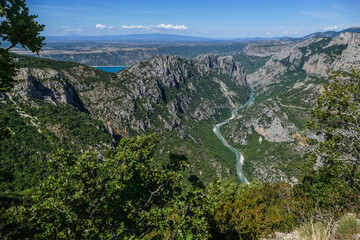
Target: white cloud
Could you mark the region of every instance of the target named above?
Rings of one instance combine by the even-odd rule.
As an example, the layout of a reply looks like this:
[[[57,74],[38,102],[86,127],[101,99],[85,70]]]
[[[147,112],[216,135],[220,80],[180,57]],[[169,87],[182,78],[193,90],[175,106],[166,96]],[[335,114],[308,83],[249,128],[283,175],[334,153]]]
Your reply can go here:
[[[101,24],[96,24],[96,29],[103,29],[101,30],[106,29],[113,29],[116,27],[112,26],[108,26]]]
[[[137,25],[129,25],[131,26],[126,25],[122,25],[121,28],[126,29],[150,29],[150,28],[149,26]]]
[[[73,31],[78,32],[82,32],[83,30],[79,28],[74,28],[76,29],[68,29],[65,31]]]
[[[187,30],[188,28],[184,25],[179,25],[165,24],[161,24],[156,26],[154,26],[161,29],[165,29],[180,30]]]
[[[266,32],[266,35],[272,36],[273,34],[270,32]]]
[[[96,24],[96,28],[100,29],[104,29],[107,28],[105,25],[101,24]]]
[[[336,26],[331,26],[323,28],[324,31],[330,31],[338,29],[338,26],[334,25]]]
[[[60,28],[68,32],[82,32],[83,30],[84,29],[78,28],[70,28],[66,26],[61,26]]]
[[[157,25],[146,26],[142,25],[122,25],[121,28],[126,29],[139,29],[154,30],[158,29],[173,30],[186,30],[188,29],[187,26],[183,25],[179,25],[165,24],[161,24]]]

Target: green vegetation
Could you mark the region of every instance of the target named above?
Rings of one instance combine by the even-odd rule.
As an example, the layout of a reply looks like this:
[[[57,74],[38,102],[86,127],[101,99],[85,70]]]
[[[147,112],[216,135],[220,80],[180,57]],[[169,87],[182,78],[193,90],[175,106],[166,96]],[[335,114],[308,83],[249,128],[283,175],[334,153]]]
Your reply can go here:
[[[290,62],[290,56],[279,61],[287,70],[274,78],[279,80],[258,90],[259,93],[255,96],[255,104],[242,111],[243,118],[235,120],[231,123],[223,127],[224,135],[227,140],[244,154],[245,160],[244,170],[247,177],[250,179],[255,176],[261,179],[265,174],[258,172],[266,169],[268,177],[264,177],[267,180],[277,178],[272,178],[270,173],[272,169],[281,170],[281,173],[273,172],[277,177],[284,176],[300,176],[300,172],[296,173],[299,164],[303,163],[302,157],[298,155],[306,151],[300,148],[296,140],[289,139],[285,142],[281,143],[264,141],[260,144],[259,140],[260,136],[256,131],[247,128],[255,123],[261,128],[269,128],[271,123],[276,118],[280,118],[282,126],[289,130],[289,135],[300,134],[299,130],[304,131],[307,127],[306,122],[310,115],[310,111],[316,98],[321,85],[328,83],[328,79],[308,75],[303,68],[306,61],[315,54],[325,54],[329,56],[331,61],[336,57],[340,56],[346,45],[336,45],[325,48],[331,40],[330,38],[325,38],[321,40],[313,43],[306,47],[299,48],[304,55],[301,59]],[[241,139],[247,141],[246,145],[238,143],[232,141],[239,138],[235,134],[242,136]],[[276,131],[273,126],[271,131]],[[271,112],[266,112],[269,108]],[[266,117],[269,113],[271,117]],[[257,93],[257,89],[255,89],[255,94]],[[295,149],[293,145],[298,146]]]
[[[0,238],[5,239],[29,238],[34,239],[63,238],[68,239],[102,239],[107,238],[124,239],[257,239],[270,236],[276,231],[289,232],[297,228],[302,239],[329,239],[332,235],[329,223],[332,219],[339,219],[336,235],[339,239],[350,238],[359,231],[355,216],[341,217],[347,212],[359,212],[360,204],[358,183],[359,179],[359,166],[352,154],[356,154],[360,145],[358,140],[359,128],[354,126],[359,119],[359,102],[360,70],[354,70],[350,73],[334,74],[330,83],[325,89],[312,113],[312,119],[309,123],[309,127],[319,133],[325,131],[324,140],[318,143],[310,141],[313,146],[308,158],[303,179],[296,185],[278,182],[272,184],[255,181],[249,184],[241,184],[228,181],[216,181],[205,186],[195,174],[184,179],[184,171],[190,166],[186,156],[170,153],[166,164],[157,164],[156,153],[157,137],[153,135],[122,139],[117,148],[106,151],[101,159],[96,152],[77,153],[59,149],[44,161],[46,176],[29,191],[10,193],[3,192],[0,197],[1,209]],[[322,165],[314,168],[315,156],[321,157]],[[185,179],[191,184],[185,190],[183,183]],[[309,219],[324,219],[313,222]],[[348,147],[344,148],[343,141]]]
[[[29,15],[29,10],[26,5],[24,0],[13,1],[11,0],[0,0],[0,16],[1,20],[0,29],[0,37],[2,42],[8,42],[10,46],[6,48],[1,47],[1,41],[0,44],[0,95],[10,91],[13,87],[15,82],[14,77],[16,76],[18,65],[11,59],[10,50],[18,44],[34,53],[38,53],[44,44],[43,42],[45,38],[38,35],[46,26],[38,24],[35,20],[38,16],[34,15]],[[9,136],[11,131],[9,127],[0,124],[0,140]]]
[[[312,43],[308,46],[307,47],[299,48],[303,53],[309,52],[313,53],[315,52],[320,54],[323,53],[329,56],[331,60],[342,54],[343,51],[347,48],[347,44],[337,45],[326,47],[324,46],[328,45],[331,40],[331,38],[324,38],[319,41]],[[309,56],[308,56],[304,58],[306,59],[304,60],[309,60]]]
[[[101,144],[111,145],[111,139],[110,137],[104,128],[102,122],[95,120],[90,117],[88,113],[77,111],[71,106],[59,103],[56,105],[51,104],[41,100],[33,99],[37,106],[37,108],[32,108],[28,105],[24,104],[20,104],[26,113],[37,118],[40,122],[40,128],[44,135],[54,144],[58,146],[64,146],[71,149],[77,148],[78,149],[85,149],[91,146],[94,147]]]
[[[156,148],[156,139],[154,135],[146,137],[138,137],[121,141],[116,150],[111,150],[105,154],[105,160],[98,158],[96,152],[85,152],[78,156],[71,152],[65,151],[57,151],[47,162],[50,174],[32,194],[31,199],[25,199],[29,205],[20,205],[9,209],[3,216],[6,220],[2,225],[1,238],[24,238],[47,239],[51,238],[74,239],[88,238],[93,239],[113,238],[118,239],[130,238],[130,236],[142,236],[154,229],[162,227],[158,224],[166,219],[166,206],[179,195],[181,174],[180,170],[187,166],[186,158],[174,155],[171,156],[171,164],[165,168],[157,168],[152,165],[154,152]]]
[[[356,216],[355,214],[348,214],[341,217],[338,222],[336,230],[336,235],[338,239],[349,239],[360,232],[360,228],[357,221]]]
[[[219,144],[217,136],[213,133],[211,124],[199,123],[192,123],[192,127],[193,131],[189,132],[189,136],[185,140],[178,137],[177,133],[172,131],[167,133],[166,136],[160,136],[159,148],[156,155],[160,162],[165,162],[166,154],[172,151],[176,153],[186,153],[187,156],[192,167],[185,172],[185,176],[198,175],[204,183],[209,183],[219,176],[226,177],[231,176],[233,180],[237,181],[235,173],[235,155],[224,146]],[[227,173],[226,169],[231,171]]]
[[[233,155],[223,147],[214,147],[219,144],[210,127],[227,113],[226,109],[207,121],[191,123],[181,111],[178,117],[188,125],[192,124],[196,132],[171,132],[169,137],[165,138],[164,130],[158,134],[162,141],[158,149],[158,137],[154,134],[121,139],[116,148],[109,147],[112,141],[104,129],[101,122],[91,118],[85,109],[77,109],[54,100],[47,102],[33,98],[20,102],[17,98],[2,97],[0,104],[1,147],[0,153],[0,239],[9,239],[258,239],[271,236],[277,231],[289,232],[305,224],[300,230],[303,238],[328,238],[330,228],[322,223],[308,225],[309,219],[337,219],[347,212],[360,212],[359,126],[360,118],[360,70],[353,70],[349,73],[334,73],[312,112],[307,128],[318,137],[307,141],[311,146],[304,168],[303,178],[295,185],[281,182],[261,183],[255,180],[248,184],[240,184],[233,179],[210,182],[211,178],[208,174],[204,179],[209,182],[202,182],[198,170],[206,169],[208,162]],[[342,216],[337,229],[338,237],[352,237],[358,230],[356,219]],[[284,84],[285,89],[299,78],[306,77],[301,68],[289,73],[289,81]],[[267,154],[276,154],[265,140],[261,145],[250,146],[247,155],[256,151],[250,147],[256,147]],[[10,4],[20,3],[20,9],[27,13],[24,2],[0,1],[2,15]],[[208,84],[200,94],[210,99],[217,94],[209,91],[216,85]],[[280,93],[274,84],[271,89],[278,102],[282,101]],[[30,24],[38,32],[42,27],[34,24],[34,16],[30,16]],[[277,152],[284,158],[293,156],[284,152],[290,149],[283,145],[283,152]],[[176,100],[176,94],[171,89],[163,93]],[[193,135],[183,143],[177,134]],[[37,66],[45,69],[50,61],[40,61]],[[257,141],[259,134],[250,134],[251,141]],[[41,39],[35,38],[35,47],[41,47]],[[185,152],[194,159],[189,159],[177,152]],[[88,76],[87,83],[94,83],[96,79]],[[24,58],[23,66],[34,60]],[[260,120],[266,125],[270,120],[266,117]],[[72,64],[68,62],[67,71],[72,70]],[[192,109],[202,102],[198,98]],[[249,93],[249,89],[244,88],[241,93]],[[5,73],[6,77],[13,77],[12,73]],[[5,90],[12,86],[6,82]],[[61,72],[61,64],[55,64]],[[165,107],[161,105],[160,110],[165,112]],[[215,76],[225,81],[224,76]],[[104,73],[103,77],[114,76]],[[83,66],[87,72],[92,70]],[[7,55],[6,62],[11,64]],[[294,156],[301,160],[303,156]]]
[[[349,213],[344,215],[337,220],[331,219],[326,221],[326,222],[310,220],[308,223],[306,223],[297,229],[297,231],[301,240],[314,240],[312,239],[321,240],[347,239],[349,240],[358,238],[355,236],[360,232],[360,228],[355,214]]]
[[[51,144],[44,135],[40,134],[36,129],[29,124],[29,120],[25,118],[21,118],[19,114],[11,104],[0,104],[0,123],[9,126],[14,134],[7,138],[1,140],[0,149],[0,172],[4,178],[0,186],[0,191],[4,192],[9,191],[17,191],[29,188],[36,185],[44,173],[44,162],[47,156],[47,154],[51,152],[53,148]]]
[[[272,99],[262,102],[258,102],[255,96],[255,103],[240,111],[240,117],[221,127],[222,132],[229,144],[236,148],[243,154],[245,159],[243,169],[246,178],[251,181],[256,178],[262,181],[275,181],[281,177],[290,180],[294,177],[298,178],[300,175],[298,168],[303,162],[303,158],[300,154],[297,141],[290,136],[298,132],[291,131],[293,124],[288,121],[293,119],[306,126],[306,116],[300,115],[307,110],[299,109],[294,109],[280,106],[279,102]],[[285,129],[290,129],[289,133],[288,131],[278,133],[287,135],[277,135],[278,138],[283,138],[288,140],[282,142],[268,141],[264,135],[270,134],[270,131],[279,131],[279,129],[271,126],[275,118],[279,119],[281,126]],[[285,111],[289,116],[282,115]],[[254,123],[257,129],[253,128]]]
[[[57,71],[62,72],[66,71],[71,72],[77,75],[82,75],[83,79],[85,83],[90,84],[94,82],[101,81],[108,84],[117,77],[115,73],[110,73],[106,72],[84,65],[68,61],[53,61],[46,59],[27,56],[25,55],[11,54],[12,59],[17,62],[18,66],[24,68],[37,68],[44,69],[49,68]],[[74,69],[81,69],[80,72],[73,72]],[[94,75],[88,73],[95,72],[97,77],[92,76]]]
[[[6,178],[12,181],[6,181],[0,185],[0,190],[13,192],[26,189],[37,185],[39,180],[43,178],[46,174],[44,164],[49,154],[58,148],[62,148],[71,149],[78,152],[90,148],[101,149],[112,144],[112,139],[105,130],[102,123],[91,118],[87,113],[76,111],[73,107],[59,103],[55,105],[36,99],[34,99],[26,104],[14,104],[8,100],[0,104],[0,124],[8,126],[13,133],[6,138],[1,140],[0,151],[0,173],[8,174]],[[20,116],[20,113],[25,113],[30,116]],[[32,125],[31,118],[32,120],[37,126]]]
[[[36,22],[37,15],[29,15],[29,10],[26,5],[24,0],[15,1],[9,0],[0,0],[0,15],[1,19],[0,32],[0,37],[2,41],[11,43],[10,47],[5,49],[0,46],[0,93],[7,92],[13,87],[14,81],[13,77],[16,75],[17,67],[10,57],[10,50],[18,44],[34,53],[38,53],[44,44],[43,42],[45,38],[39,36],[40,32],[44,29],[45,25],[41,25]]]
[[[300,237],[301,240],[314,240],[312,239],[321,240],[328,240],[332,239],[331,232],[331,225],[329,224],[325,224],[321,222],[317,222],[313,223],[312,221],[304,225],[298,230]]]
[[[259,141],[260,135],[253,130],[256,133],[249,135],[248,141],[253,144],[249,144],[246,146],[238,146],[235,144],[232,146],[237,146],[244,155],[246,160],[243,166],[243,170],[248,180],[250,181],[254,180],[254,175],[256,168],[260,168],[257,161],[260,155],[262,157],[261,161],[264,167],[273,164],[274,158],[275,156],[277,161],[276,170],[279,170],[286,174],[289,179],[292,177],[299,177],[298,167],[303,164],[302,159],[298,152],[294,151],[294,143],[290,142],[284,142],[275,144],[267,141],[263,137],[263,139],[260,145]],[[251,164],[255,162],[258,164]]]
[[[310,193],[312,197],[319,200],[318,205],[324,207],[334,206],[332,205],[334,201],[340,201],[346,206],[348,201],[358,199],[360,175],[359,162],[360,142],[358,137],[360,132],[359,124],[360,114],[360,70],[352,69],[350,73],[333,73],[330,78],[330,83],[326,85],[323,94],[318,98],[316,107],[311,112],[312,118],[308,123],[308,128],[322,136],[322,140],[309,139],[309,144],[314,146],[314,150],[309,156],[307,175],[304,179],[304,185],[305,191]],[[316,169],[312,167],[318,160],[323,164]],[[348,198],[344,199],[344,193],[350,194]]]
[[[266,64],[266,63],[270,58],[270,56],[266,57],[249,56],[244,53],[239,53],[241,54],[234,55],[233,58],[236,61],[240,62],[243,67],[244,67],[246,74],[251,74],[253,73]]]

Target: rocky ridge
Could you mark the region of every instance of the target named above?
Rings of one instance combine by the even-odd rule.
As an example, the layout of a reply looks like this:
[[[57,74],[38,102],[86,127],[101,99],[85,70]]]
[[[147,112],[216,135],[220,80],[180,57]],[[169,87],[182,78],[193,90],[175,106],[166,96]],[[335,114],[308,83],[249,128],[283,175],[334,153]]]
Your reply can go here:
[[[276,47],[280,51],[274,52],[272,47],[259,46],[259,51],[256,50],[256,45],[247,48],[247,53],[256,55],[260,53],[265,54],[271,54],[269,61],[262,67],[248,77],[249,84],[255,89],[255,103],[243,111],[236,120],[225,126],[225,136],[245,153],[245,173],[263,181],[295,181],[297,164],[302,164],[295,161],[300,160],[299,156],[305,152],[305,148],[303,133],[309,113],[322,89],[322,85],[327,82],[328,69],[348,71],[352,66],[360,68],[360,34],[347,32],[339,34],[336,38],[310,38],[300,42]]]
[[[305,71],[307,75],[317,77],[326,77],[328,69],[348,71],[351,66],[358,66],[360,63],[360,48],[359,44],[360,40],[360,33],[355,33],[347,32],[341,34],[334,38],[313,38],[307,39],[301,42],[281,47],[278,52],[275,52],[266,64],[256,72],[252,74],[248,77],[249,83],[252,87],[259,88],[283,81],[286,74],[292,71],[299,70]]]
[[[108,74],[92,68],[74,63],[67,68],[52,68],[50,59],[48,67],[22,67],[17,77],[18,82],[12,95],[14,99],[37,109],[37,103],[31,99],[40,99],[53,105],[64,104],[70,105],[75,109],[89,114],[92,118],[102,121],[108,131],[115,138],[124,137],[154,131],[158,133],[162,142],[159,152],[172,150],[190,155],[195,154],[195,148],[208,161],[193,162],[195,171],[202,171],[204,176],[208,178],[213,178],[213,172],[220,178],[228,177],[234,170],[229,158],[227,163],[223,159],[216,157],[206,146],[208,140],[199,135],[203,131],[210,137],[216,139],[211,130],[211,125],[229,115],[232,108],[241,105],[248,100],[250,90],[242,66],[230,57],[220,57],[213,55],[202,55],[193,59],[187,59],[174,56],[157,56],[147,61],[138,63],[116,74]],[[213,170],[204,172],[204,165]],[[169,136],[179,144],[173,145],[173,140],[169,140]],[[214,143],[216,149],[222,146]],[[196,130],[200,127],[204,130]]]

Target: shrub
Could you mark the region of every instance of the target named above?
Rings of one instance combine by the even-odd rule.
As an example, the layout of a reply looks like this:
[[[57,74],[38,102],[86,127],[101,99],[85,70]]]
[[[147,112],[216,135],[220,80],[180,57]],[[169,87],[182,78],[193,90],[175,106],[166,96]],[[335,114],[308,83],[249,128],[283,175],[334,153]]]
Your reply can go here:
[[[338,225],[336,231],[336,237],[339,239],[351,239],[351,237],[360,232],[360,230],[359,226],[357,222],[356,216],[353,214],[349,214],[342,216],[339,220]]]
[[[214,239],[256,239],[260,237],[265,237],[271,234],[275,231],[280,231],[287,232],[292,230],[300,221],[308,216],[310,211],[309,207],[312,202],[301,194],[297,193],[290,184],[282,183],[277,183],[273,184],[267,183],[266,184],[248,189],[235,199],[228,199],[219,203],[212,220],[210,220],[212,226],[211,228]]]
[[[310,221],[310,222],[302,226],[298,229],[300,240],[328,240],[333,239],[332,235],[331,234],[331,226],[330,222],[326,224],[325,224],[321,222],[316,222]]]

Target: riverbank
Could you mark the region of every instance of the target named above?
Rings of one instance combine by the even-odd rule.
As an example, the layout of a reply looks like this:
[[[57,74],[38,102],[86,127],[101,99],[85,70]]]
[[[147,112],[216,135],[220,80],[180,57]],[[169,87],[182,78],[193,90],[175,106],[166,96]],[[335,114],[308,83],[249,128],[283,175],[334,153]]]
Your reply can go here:
[[[222,135],[220,129],[221,126],[228,123],[238,115],[238,111],[247,107],[254,99],[254,94],[255,93],[251,92],[249,101],[244,105],[238,108],[233,109],[231,117],[219,123],[215,124],[213,128],[213,132],[216,134],[219,139],[223,144],[226,147],[230,150],[235,153],[236,157],[236,172],[241,182],[245,183],[249,183],[248,182],[242,170],[242,168],[244,161],[244,156],[237,150],[230,145]]]

